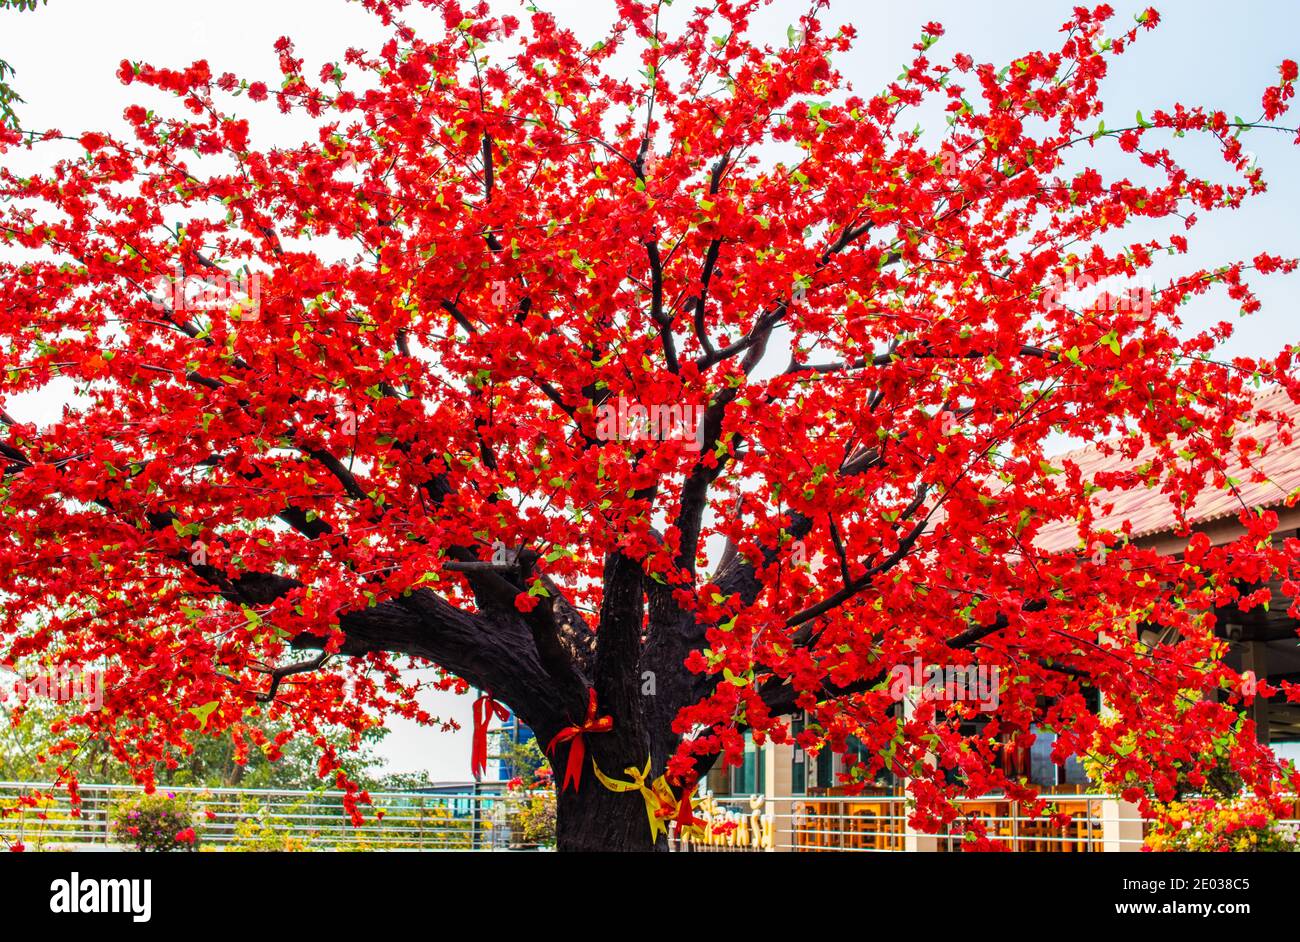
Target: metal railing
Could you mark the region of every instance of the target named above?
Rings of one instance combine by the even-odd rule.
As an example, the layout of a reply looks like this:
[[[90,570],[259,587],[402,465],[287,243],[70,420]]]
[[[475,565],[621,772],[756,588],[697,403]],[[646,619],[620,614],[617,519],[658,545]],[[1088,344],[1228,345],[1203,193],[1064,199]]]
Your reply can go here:
[[[900,795],[816,796],[705,796],[700,812],[707,825],[698,833],[681,840],[670,823],[671,849],[684,851],[883,852],[960,850],[972,823],[978,821],[991,841],[1015,852],[1069,852],[1136,851],[1142,848],[1146,825],[1133,807],[1102,794],[1044,795],[1058,818],[1030,814],[1023,803],[999,797],[959,801],[957,818],[940,834],[925,834],[909,829],[907,800]],[[544,834],[545,827],[530,829],[525,825],[554,816],[554,792],[513,792],[467,785],[460,791],[370,792],[371,804],[360,806],[365,822],[355,826],[345,809],[343,792],[328,790],[271,790],[228,788],[159,788],[186,798],[197,815],[203,846],[226,850],[536,850],[541,845],[527,834]],[[66,790],[46,784],[0,782],[0,838],[32,850],[122,846],[112,829],[113,806],[141,795],[143,788],[119,785],[80,785],[80,804],[74,809]],[[1300,820],[1286,820],[1284,826],[1300,829]]]
[[[1051,810],[1070,817],[1067,821],[1029,813],[1021,803],[1000,797],[957,802],[959,815],[948,828],[935,835],[909,830],[906,798],[898,795],[822,796],[795,796],[767,798],[765,812],[772,820],[773,850],[800,852],[837,851],[874,852],[931,851],[959,851],[975,821],[981,824],[989,840],[1015,852],[1099,852],[1105,850],[1140,850],[1143,838],[1143,820],[1135,814],[1122,814],[1119,803],[1102,794],[1050,795]],[[748,798],[715,798],[719,805],[739,812],[748,806]],[[1106,833],[1107,813],[1111,833]]]
[[[1102,850],[1102,795],[1056,796],[1052,802],[1055,810],[1070,817],[1069,822],[1054,824],[1050,818],[1028,814],[1019,802],[1002,799],[969,800],[957,803],[959,815],[949,827],[935,835],[915,835],[921,841],[929,840],[934,851],[955,851],[981,828],[988,839],[1016,852],[1088,852]],[[907,807],[902,797],[865,798],[816,798],[794,803],[794,850],[806,851],[827,849],[895,851],[907,849]]]
[[[345,807],[343,792],[330,790],[282,790],[160,787],[157,792],[186,798],[194,811],[203,845],[228,850],[535,850],[539,844],[524,837],[526,816],[545,816],[545,802],[553,802],[553,794],[491,791],[443,793],[409,792],[370,792],[371,804],[359,806],[365,822],[354,826]],[[143,788],[120,785],[79,785],[79,803],[75,808],[66,789],[48,784],[0,782],[0,834],[7,843],[21,842],[28,850],[120,844],[112,829],[113,806],[143,794]],[[32,804],[32,795],[43,796]]]

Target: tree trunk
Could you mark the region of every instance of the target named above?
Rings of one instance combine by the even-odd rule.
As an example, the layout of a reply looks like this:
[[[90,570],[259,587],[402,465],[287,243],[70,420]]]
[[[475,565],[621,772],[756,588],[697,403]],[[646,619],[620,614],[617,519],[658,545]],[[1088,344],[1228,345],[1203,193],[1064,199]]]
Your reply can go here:
[[[599,851],[620,852],[667,852],[667,840],[662,835],[652,844],[644,799],[639,792],[617,793],[604,788],[587,766],[579,792],[570,787],[557,796],[557,850],[562,851],[593,852]]]

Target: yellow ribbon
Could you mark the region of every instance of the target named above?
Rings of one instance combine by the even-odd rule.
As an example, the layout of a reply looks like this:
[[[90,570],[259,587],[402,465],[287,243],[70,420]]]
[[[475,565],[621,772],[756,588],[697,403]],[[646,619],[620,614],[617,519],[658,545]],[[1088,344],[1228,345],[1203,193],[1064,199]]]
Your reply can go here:
[[[635,791],[640,793],[645,803],[650,829],[651,839],[653,843],[660,832],[667,834],[666,818],[659,815],[660,808],[676,809],[676,799],[662,774],[648,785],[646,781],[651,771],[651,759],[647,758],[644,770],[639,770],[633,766],[625,768],[624,772],[632,780],[624,781],[610,778],[601,771],[593,758],[593,769],[598,780],[608,790],[619,793],[623,793]]]

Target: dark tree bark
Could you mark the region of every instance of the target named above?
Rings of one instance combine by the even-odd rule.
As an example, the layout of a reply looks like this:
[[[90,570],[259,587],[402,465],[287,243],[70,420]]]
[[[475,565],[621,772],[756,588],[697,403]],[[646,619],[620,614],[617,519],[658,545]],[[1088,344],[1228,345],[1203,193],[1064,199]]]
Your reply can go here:
[[[616,851],[621,852],[663,852],[668,850],[667,840],[661,833],[652,844],[644,797],[634,790],[620,793],[605,788],[596,778],[591,767],[593,760],[610,779],[627,781],[626,766],[644,767],[645,755],[636,760],[613,733],[588,736],[589,749],[580,788],[559,790],[568,749],[560,749],[554,762],[557,786],[557,850],[569,852]],[[662,770],[665,757],[651,764]]]
[[[634,793],[615,793],[604,788],[589,775],[581,792],[566,791],[557,795],[557,850],[564,852],[655,852],[667,850],[667,842],[661,834],[656,843],[651,845],[648,838],[648,822],[642,799]]]

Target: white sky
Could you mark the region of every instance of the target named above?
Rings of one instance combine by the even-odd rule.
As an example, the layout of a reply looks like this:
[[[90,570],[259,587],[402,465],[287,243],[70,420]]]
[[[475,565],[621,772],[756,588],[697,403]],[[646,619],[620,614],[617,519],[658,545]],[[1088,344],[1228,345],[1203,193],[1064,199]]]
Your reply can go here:
[[[273,42],[281,35],[291,36],[310,76],[350,46],[376,48],[386,35],[358,5],[340,0],[187,0],[55,0],[33,14],[0,13],[0,56],[18,69],[14,84],[28,102],[20,111],[27,129],[59,128],[67,132],[121,127],[121,110],[150,94],[138,86],[122,87],[113,74],[122,58],[180,67],[206,57],[214,69],[278,85]],[[1276,66],[1285,57],[1300,59],[1300,4],[1287,0],[1223,3],[1212,0],[1172,0],[1158,5],[1165,22],[1118,62],[1104,86],[1108,127],[1130,125],[1138,108],[1147,113],[1178,100],[1221,108],[1249,119],[1258,116],[1261,89],[1277,80]],[[1053,47],[1074,0],[911,0],[892,2],[835,2],[826,23],[854,22],[861,34],[855,52],[839,64],[861,92],[869,93],[898,74],[924,22],[939,20],[948,34],[931,55],[947,58],[959,50],[1000,65],[1028,49]],[[1272,191],[1240,212],[1210,218],[1195,231],[1189,265],[1252,256],[1264,249],[1299,257],[1300,153],[1283,135],[1254,134],[1244,145],[1257,153]],[[397,720],[382,751],[391,771],[424,771],[437,780],[468,780],[470,699],[431,694],[426,705],[434,714],[459,720],[466,730],[450,735]],[[1246,322],[1224,352],[1260,355],[1297,341],[1293,277],[1260,284],[1265,311]],[[613,17],[613,3],[602,0],[539,0],[539,4],[585,39],[596,40]],[[250,110],[255,146],[296,143],[311,133],[309,123],[279,113],[271,101]],[[783,42],[786,29],[807,7],[805,0],[777,0],[755,23],[759,34]],[[1220,295],[1196,304],[1198,324],[1236,316]],[[22,419],[54,415],[63,402],[53,393],[44,400],[24,403]],[[1128,5],[1112,0],[1122,29],[1145,3]],[[1104,172],[1114,159],[1099,146],[1094,161]],[[519,13],[520,3],[498,0],[493,6]],[[678,0],[677,9],[688,13],[696,3]]]

